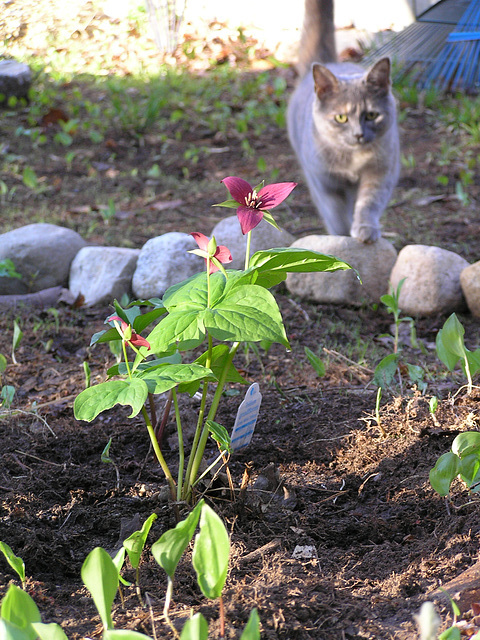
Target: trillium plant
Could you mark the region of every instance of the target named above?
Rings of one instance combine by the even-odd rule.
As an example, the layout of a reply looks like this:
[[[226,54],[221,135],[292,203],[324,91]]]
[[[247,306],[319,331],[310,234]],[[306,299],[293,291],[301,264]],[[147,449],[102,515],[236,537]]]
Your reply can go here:
[[[286,199],[296,185],[290,182],[254,187],[239,177],[226,177],[223,182],[233,198],[216,206],[236,207],[243,235],[247,234],[247,247],[244,270],[225,269],[233,259],[228,249],[198,232],[191,233],[199,248],[191,251],[205,259],[207,269],[169,288],[161,298],[132,302],[126,310],[114,301],[115,313],[106,319],[107,329],[94,335],[90,344],[121,340],[124,360],[108,369],[107,380],[84,390],[75,398],[74,408],[75,418],[91,422],[102,412],[118,404],[130,406],[132,418],[142,413],[155,454],[169,484],[173,500],[194,503],[198,492],[195,486],[207,471],[200,475],[200,466],[210,435],[218,443],[218,457],[211,467],[221,460],[227,461],[231,450],[230,437],[226,427],[218,424],[215,420],[220,401],[228,383],[247,383],[234,366],[234,358],[241,344],[263,341],[280,344],[289,350],[289,344],[278,305],[269,289],[285,280],[288,272],[319,272],[349,269],[349,265],[333,257],[300,248],[284,248],[261,250],[250,256],[250,239],[252,231],[262,219],[276,226],[270,211]],[[192,396],[197,393],[200,401],[194,437],[189,452],[185,450],[179,398],[184,394]],[[179,445],[178,461],[169,468],[161,448],[161,433],[172,404],[174,409]],[[167,392],[168,398],[164,416],[157,421],[154,397]],[[186,361],[193,351],[196,356],[192,363]]]

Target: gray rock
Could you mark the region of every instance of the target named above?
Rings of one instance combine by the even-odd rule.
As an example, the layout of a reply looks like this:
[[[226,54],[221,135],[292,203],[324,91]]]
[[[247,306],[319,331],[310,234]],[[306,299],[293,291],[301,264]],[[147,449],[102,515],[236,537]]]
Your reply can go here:
[[[7,98],[11,96],[15,96],[19,98],[27,97],[29,88],[31,83],[31,72],[29,67],[25,64],[12,60],[0,60],[0,93]]]
[[[74,296],[83,295],[87,306],[102,303],[108,303],[121,298],[124,293],[130,294],[132,280],[140,250],[114,247],[89,246],[81,249],[75,257],[71,265],[69,287]]]
[[[399,298],[399,305],[403,312],[412,315],[426,316],[441,313],[450,313],[464,309],[465,304],[460,283],[460,274],[469,264],[465,259],[453,252],[435,246],[417,245],[408,245],[401,250],[391,275],[391,284],[396,290],[401,280],[405,278]]]
[[[233,259],[234,260],[225,267],[233,269],[244,269],[247,238],[242,232],[236,215],[222,219],[214,228],[210,237],[214,236],[218,245],[225,245],[230,251]],[[251,239],[251,255],[257,251],[267,249],[274,248],[287,247],[291,245],[294,240],[294,236],[283,230],[278,230],[263,220],[252,232]]]
[[[287,287],[292,294],[321,303],[344,304],[358,306],[364,303],[378,302],[380,297],[388,291],[388,283],[391,270],[395,262],[397,253],[393,245],[383,238],[372,244],[364,244],[353,238],[344,236],[320,235],[313,235],[299,239],[291,246],[317,251],[323,254],[331,255],[348,263],[360,273],[361,284],[353,270],[315,273],[298,273],[289,274],[287,278]]]
[[[205,261],[198,256],[187,252],[198,247],[192,237],[188,234],[177,232],[170,232],[147,241],[141,250],[133,277],[132,287],[134,295],[142,300],[163,295],[167,288],[205,269]]]
[[[468,266],[461,271],[460,276],[460,284],[469,309],[472,314],[473,315],[480,318],[480,261]]]
[[[86,241],[75,231],[62,227],[46,223],[36,223],[19,228],[0,235],[0,261],[8,258],[13,261],[16,271],[21,274],[22,279],[8,278],[0,278],[0,294],[21,294],[30,293],[57,286],[67,287],[71,262],[80,249],[87,245]]]

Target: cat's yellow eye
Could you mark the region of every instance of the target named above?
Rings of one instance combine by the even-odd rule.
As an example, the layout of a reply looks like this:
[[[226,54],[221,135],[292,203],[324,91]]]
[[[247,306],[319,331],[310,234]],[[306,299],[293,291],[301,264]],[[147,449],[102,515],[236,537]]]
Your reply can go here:
[[[347,122],[348,120],[348,116],[345,114],[336,114],[334,117],[335,121],[338,123],[343,124]]]
[[[370,111],[365,114],[365,119],[368,121],[372,121],[376,119],[379,115],[379,113],[378,112]]]

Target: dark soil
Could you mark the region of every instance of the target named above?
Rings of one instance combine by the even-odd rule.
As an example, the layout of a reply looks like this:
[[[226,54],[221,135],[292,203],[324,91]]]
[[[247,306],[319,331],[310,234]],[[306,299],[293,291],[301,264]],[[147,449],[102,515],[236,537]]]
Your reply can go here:
[[[206,496],[231,533],[232,553],[224,596],[228,638],[238,638],[252,608],[258,607],[263,639],[412,639],[416,635],[413,616],[431,593],[477,561],[480,517],[477,503],[459,485],[450,504],[435,494],[428,482],[429,471],[459,431],[479,429],[479,390],[466,396],[461,371],[449,375],[435,356],[434,337],[446,318],[415,319],[422,350],[402,343],[403,360],[425,367],[427,386],[424,396],[406,381],[383,394],[380,412],[384,438],[375,419],[376,388],[371,382],[376,363],[391,351],[390,317],[383,308],[348,309],[293,300],[281,288],[277,293],[293,351],[276,346],[261,356],[240,356],[237,365],[249,381],[259,383],[264,400],[252,444],[230,460],[235,496],[224,487]],[[92,601],[79,576],[86,555],[97,545],[113,551],[136,516],[141,524],[152,512],[157,514],[141,565],[141,591],[151,606],[142,608],[133,587],[124,589],[125,603],[114,603],[115,627],[134,629],[161,638],[173,637],[162,616],[167,577],[148,552],[151,544],[176,523],[172,506],[164,501],[164,481],[140,419],[128,419],[128,411],[114,410],[101,415],[91,424],[76,422],[72,410],[73,399],[84,387],[83,361],[89,362],[93,383],[103,380],[114,359],[106,345],[86,346],[111,309],[59,306],[58,330],[51,311],[24,311],[3,315],[0,352],[10,354],[13,320],[17,318],[25,334],[16,352],[17,366],[10,361],[1,382],[16,387],[15,411],[1,416],[0,537],[26,562],[27,588],[41,609],[43,621],[60,623],[70,638],[99,637],[102,629]],[[8,171],[1,178],[17,189],[14,201],[5,204],[4,230],[40,219],[80,230],[91,241],[140,247],[150,237],[172,230],[209,232],[223,212],[209,206],[225,196],[219,180],[227,175],[256,176],[256,160],[239,153],[240,141],[233,133],[220,143],[228,149],[190,167],[186,194],[160,182],[149,186],[131,177],[131,169],[149,168],[157,161],[158,145],[146,135],[141,142],[113,129],[108,139],[117,151],[113,161],[108,145],[90,145],[84,140],[75,141],[70,149],[89,153],[90,164],[110,162],[117,173],[101,168],[86,174],[80,162],[67,169],[53,140],[40,148],[17,136],[8,117],[2,123],[2,148],[24,157],[51,189],[35,195]],[[392,204],[384,218],[385,235],[399,248],[410,243],[432,244],[458,252],[472,263],[480,254],[478,170],[474,169],[468,204],[461,204],[453,192],[464,166],[464,135],[441,125],[434,110],[402,104],[403,154],[416,162],[404,170]],[[280,211],[280,223],[296,236],[322,231],[283,130],[270,126],[251,144],[281,179],[300,181],[288,207]],[[218,607],[201,596],[187,552],[177,571],[171,618],[180,627],[191,611],[201,611],[209,621],[212,638],[219,638]],[[110,224],[97,215],[95,229],[81,212],[98,204],[86,188],[89,182],[105,203],[119,192],[131,194],[122,213]],[[203,134],[195,129],[169,146],[166,170],[181,179],[187,142]],[[218,422],[231,427],[241,395],[225,396]],[[478,348],[480,326],[470,315],[462,315],[468,348]],[[321,355],[327,366],[326,375],[319,379],[304,356],[305,345]],[[0,596],[16,577],[0,557]],[[110,438],[120,483],[113,465],[100,463],[101,453]],[[261,497],[254,485],[260,475],[276,480]],[[444,144],[457,151],[446,166],[437,162]],[[171,421],[164,453],[175,466]],[[159,212],[151,202],[181,200],[172,210]],[[313,546],[313,557],[299,559],[294,551],[297,546]],[[447,601],[438,603],[445,626],[451,619]],[[441,398],[434,418],[427,408],[431,395]],[[271,70],[287,78],[290,89],[294,78],[292,70]],[[205,137],[201,144],[218,148],[219,140]],[[449,187],[440,187],[437,176],[449,176]],[[247,492],[239,489],[248,473]],[[133,579],[133,571],[127,567],[125,578]],[[480,150],[469,144],[470,156]]]

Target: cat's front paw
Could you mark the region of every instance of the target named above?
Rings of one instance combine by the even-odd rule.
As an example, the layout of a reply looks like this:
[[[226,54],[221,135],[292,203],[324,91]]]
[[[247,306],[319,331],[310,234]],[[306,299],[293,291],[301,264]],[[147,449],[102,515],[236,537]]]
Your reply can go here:
[[[369,244],[377,241],[381,236],[381,228],[379,227],[366,224],[353,224],[351,231],[351,236],[364,243]]]

